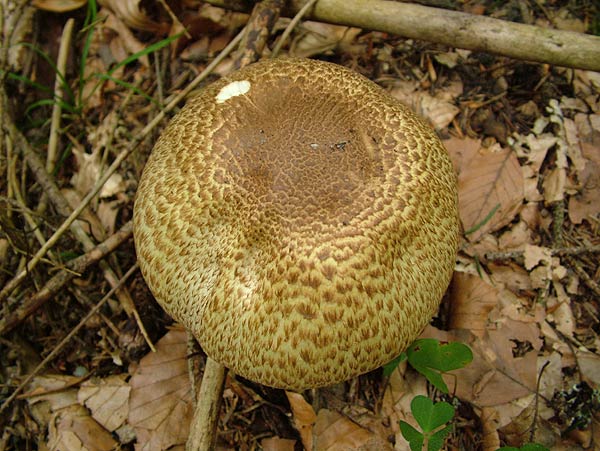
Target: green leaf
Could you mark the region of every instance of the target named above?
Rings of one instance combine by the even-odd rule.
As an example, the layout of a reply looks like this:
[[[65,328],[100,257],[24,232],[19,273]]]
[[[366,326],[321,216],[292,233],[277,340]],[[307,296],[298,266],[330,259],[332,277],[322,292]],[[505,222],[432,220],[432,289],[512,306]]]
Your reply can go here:
[[[450,433],[452,429],[452,425],[449,425],[444,428],[433,434],[429,437],[428,444],[428,451],[437,451],[441,449],[444,443],[446,436]]]
[[[448,388],[439,373],[445,373],[465,366],[472,361],[473,357],[471,349],[467,346],[458,342],[453,342],[442,345],[437,339],[418,339],[407,349],[408,360],[411,365],[418,371],[424,375],[433,385],[444,393],[448,393]]]
[[[414,417],[419,425],[425,433],[432,432],[439,427],[444,425],[454,417],[454,409],[448,402],[439,402],[434,404],[432,400],[422,395],[418,395],[411,401],[411,409]]]
[[[412,426],[404,421],[400,421],[400,429],[403,436],[409,443],[410,447],[412,451],[421,451],[423,446],[424,438],[422,433],[417,430]]]
[[[405,360],[407,359],[407,354],[403,352],[397,357],[383,366],[383,373],[385,377],[389,377],[393,372],[399,365],[401,363]]]
[[[549,451],[549,449],[542,445],[541,445],[534,443],[529,443],[531,444],[526,444],[521,447],[522,448],[513,447],[507,446],[509,447],[502,447],[497,450],[498,451]]]
[[[532,444],[526,444],[521,447],[521,451],[549,451],[547,447],[534,443],[530,443]]]

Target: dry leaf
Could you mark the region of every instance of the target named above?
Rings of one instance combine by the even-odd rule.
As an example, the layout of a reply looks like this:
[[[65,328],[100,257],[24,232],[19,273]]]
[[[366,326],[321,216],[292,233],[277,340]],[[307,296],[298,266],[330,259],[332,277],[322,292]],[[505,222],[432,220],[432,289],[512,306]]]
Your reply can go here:
[[[295,440],[284,439],[277,437],[272,437],[261,440],[261,444],[263,451],[294,451],[296,442]]]
[[[77,397],[77,390],[68,388],[81,381],[81,378],[57,374],[55,375],[47,375],[35,377],[31,385],[31,391],[29,392],[28,403],[35,404],[41,401],[45,401],[49,403],[51,410],[55,412],[66,407],[73,405],[78,404]]]
[[[581,224],[584,220],[591,221],[593,217],[600,217],[600,147],[590,145],[585,143],[582,144],[583,154],[587,161],[585,169],[581,172],[580,176],[581,192],[574,196],[570,196],[568,206],[569,219],[575,224]]]
[[[312,407],[304,398],[301,394],[293,392],[286,391],[286,395],[288,399],[293,416],[294,424],[300,434],[303,444],[306,449],[312,449],[313,437],[313,427],[317,417]]]
[[[496,288],[485,282],[480,277],[460,272],[455,272],[453,278],[451,287],[451,312],[449,320],[449,326],[453,329],[467,329],[477,336],[482,336],[484,335],[489,313],[498,303],[498,293]]]
[[[500,441],[498,433],[498,414],[495,408],[491,407],[483,407],[479,416],[482,426],[483,438],[482,443],[483,451],[496,451],[500,446]]]
[[[78,9],[82,7],[87,4],[87,0],[33,0],[32,5],[40,9],[60,13],[71,11]]]
[[[117,33],[117,37],[111,40],[111,48],[116,60],[120,61],[131,55],[142,51],[146,47],[142,42],[138,40],[124,22],[114,15],[105,11],[104,12],[107,16],[104,26],[113,30]],[[144,67],[149,67],[150,63],[147,55],[144,55],[137,59]],[[115,44],[119,50],[115,52]]]
[[[510,262],[504,265],[499,265],[492,263],[488,263],[487,268],[494,285],[501,284],[507,289],[516,294],[525,290],[531,290],[532,286],[529,273],[520,266],[515,263]]]
[[[504,319],[495,329],[488,329],[483,337],[467,336],[463,333],[440,331],[432,327],[427,328],[423,335],[443,341],[461,341],[471,347],[474,357],[472,362],[466,367],[452,372],[452,376],[445,375],[444,379],[452,393],[455,389],[458,397],[475,405],[480,408],[502,405],[529,395],[535,391],[537,355],[542,343],[539,338],[540,332],[537,324]],[[523,343],[525,347],[521,355],[513,356],[517,342]]]
[[[326,24],[321,22],[305,21],[300,27],[301,33],[290,46],[290,55],[300,57],[308,57],[330,51],[345,43],[348,44],[356,42],[355,37],[363,30],[338,25]]]
[[[576,354],[577,361],[580,369],[582,378],[588,381],[593,385],[600,388],[600,358],[597,354],[582,350],[578,350]]]
[[[148,354],[142,358],[137,369],[130,381],[131,390],[128,421],[136,430],[140,450],[160,450],[167,449],[171,446],[185,443],[189,433],[189,424],[192,416],[191,387],[189,379],[187,360],[187,336],[184,330],[170,330],[156,345],[156,351]]]
[[[169,28],[169,24],[160,24],[150,19],[140,8],[140,4],[141,0],[98,0],[99,4],[108,8],[115,13],[115,15],[131,28],[142,31],[147,31],[155,33],[163,34],[167,32]]]
[[[458,177],[459,199],[459,210],[464,229],[468,233],[467,238],[472,241],[476,241],[485,233],[497,230],[511,222],[521,207],[524,199],[522,171],[516,156],[510,149],[502,149],[496,146],[492,149],[481,148],[469,159],[462,159]]]
[[[326,409],[321,409],[318,414],[314,430],[316,443],[316,448],[320,451],[348,451],[378,449],[382,451],[386,449],[380,446],[384,446],[373,433],[361,427],[346,417],[336,412]],[[373,446],[375,441],[378,446]]]
[[[524,263],[526,269],[530,270],[537,266],[541,263],[548,265],[551,263],[552,256],[550,248],[535,246],[536,245],[526,244],[524,251]]]
[[[420,98],[419,107],[417,111],[420,115],[426,118],[436,130],[441,130],[447,127],[454,119],[461,110],[453,103],[455,99],[448,99],[446,95],[446,91],[440,91],[434,97],[427,93],[423,93]]]
[[[127,418],[130,387],[125,381],[126,375],[113,375],[103,379],[94,379],[86,381],[82,384],[77,396],[79,402],[84,405],[90,410],[92,417],[106,429],[111,432],[121,427]]]
[[[51,451],[111,451],[117,448],[117,442],[112,438],[111,434],[99,425],[94,419],[90,417],[89,412],[83,407],[78,405],[62,409],[58,412],[50,423],[49,431],[48,444]]]
[[[522,249],[525,244],[533,241],[532,232],[526,222],[521,220],[516,224],[512,226],[509,230],[501,235],[499,239],[499,245],[502,250],[515,250]]]

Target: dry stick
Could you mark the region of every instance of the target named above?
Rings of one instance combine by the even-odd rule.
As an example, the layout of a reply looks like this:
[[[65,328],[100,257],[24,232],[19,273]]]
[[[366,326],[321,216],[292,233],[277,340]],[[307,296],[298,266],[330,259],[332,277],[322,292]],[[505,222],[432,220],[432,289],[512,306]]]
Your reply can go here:
[[[118,169],[123,161],[138,147],[141,142],[165,116],[169,112],[203,80],[233,49],[238,44],[241,39],[243,30],[229,44],[194,80],[163,109],[157,115],[146,127],[135,136],[130,146],[119,154],[108,169],[102,175],[91,190],[80,203],[47,241],[46,245],[42,246],[28,263],[25,269],[13,277],[3,288],[0,292],[0,302],[5,301],[12,291],[18,287],[46,253],[60,238],[102,188],[111,175]]]
[[[175,24],[183,30],[183,32],[188,39],[192,39],[192,37],[188,30],[174,13],[165,0],[159,0],[159,1],[173,22]]]
[[[114,293],[135,271],[137,268],[137,264],[136,264],[130,268],[120,280],[118,285],[110,290],[90,311],[79,323],[76,327],[71,330],[65,337],[23,381],[19,385],[0,407],[0,415],[35,376],[43,368],[54,358],[71,339],[86,323],[92,316],[96,314],[99,310]]]
[[[211,358],[207,357],[201,385],[197,399],[197,403],[190,428],[190,433],[186,446],[186,451],[209,451],[214,449],[216,436],[216,431],[226,372],[224,366]]]
[[[600,253],[600,245],[593,246],[564,247],[552,248],[551,247],[550,252],[552,256],[561,255],[578,255],[590,253]],[[503,260],[522,259],[524,256],[524,251],[512,251],[510,252],[490,252],[485,254],[485,258],[492,261]]]
[[[284,2],[283,0],[262,0],[256,4],[246,27],[246,31],[241,46],[241,53],[235,64],[238,69],[256,61],[262,54],[272,30],[280,15],[280,12]]]
[[[283,45],[287,40],[289,36],[303,16],[307,14],[308,10],[315,4],[317,0],[308,0],[307,2],[293,18],[288,25],[282,34],[279,40],[272,51],[271,58],[276,58]]]
[[[439,43],[453,47],[486,52],[518,59],[589,70],[600,71],[600,37],[562,30],[549,29],[453,11],[400,2],[381,0],[319,0],[309,13],[306,18],[329,23],[385,32],[410,38]],[[307,0],[289,0],[283,14],[289,17],[297,13]],[[205,0],[210,4],[227,8],[228,0]]]
[[[48,173],[42,162],[26,139],[10,120],[7,125],[13,138],[17,141],[20,150],[24,155],[27,163],[39,184],[43,187],[44,193],[48,197],[55,207],[59,214],[66,217],[71,213],[71,208],[69,204],[54,181]],[[119,289],[116,293],[117,298],[127,313],[133,315],[145,340],[154,352],[155,348],[149,337],[129,292],[125,289]],[[84,230],[80,221],[75,221],[69,226],[76,239],[81,243],[86,252],[94,248],[95,243]],[[106,261],[100,261],[100,266],[106,279],[111,287],[115,287],[119,279],[117,275]],[[90,211],[89,214],[100,224],[100,220],[96,218],[94,213]]]
[[[587,273],[576,260],[569,257],[565,257],[567,262],[574,270],[577,274],[583,281],[585,284],[595,295],[600,297],[600,284],[590,277]]]
[[[43,288],[28,298],[13,312],[0,319],[0,336],[8,333],[55,295],[63,286],[79,274],[83,273],[88,267],[105,257],[125,241],[131,237],[133,229],[133,223],[130,221],[125,224],[116,232],[107,239],[85,254],[70,261],[65,265],[65,269],[54,275],[51,279],[47,281]],[[113,288],[120,287],[119,282]]]

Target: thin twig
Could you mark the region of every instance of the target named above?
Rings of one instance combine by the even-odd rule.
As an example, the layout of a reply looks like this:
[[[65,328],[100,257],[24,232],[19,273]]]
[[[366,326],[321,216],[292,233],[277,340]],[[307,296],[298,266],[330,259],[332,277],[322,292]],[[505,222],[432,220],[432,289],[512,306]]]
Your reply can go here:
[[[125,281],[136,271],[138,267],[137,263],[131,267],[119,281],[118,285],[110,290],[71,331],[61,341],[19,385],[0,407],[0,414],[4,411],[17,396],[38,373],[42,369],[50,362],[87,322],[93,316],[97,313],[100,309],[110,298],[118,288],[122,286]]]
[[[177,106],[199,83],[211,73],[214,69],[234,48],[240,41],[244,31],[242,30],[214,60],[183,90],[145,127],[134,137],[130,146],[119,153],[111,165],[97,181],[91,190],[80,203],[47,241],[45,246],[41,247],[28,263],[25,268],[12,278],[3,288],[0,292],[0,302],[4,301],[23,281],[26,277],[37,265],[50,248],[54,245],[98,193],[113,173],[119,168],[121,164],[139,145],[146,136],[160,123],[167,113]]]
[[[112,235],[106,240],[85,254],[72,260],[65,265],[65,269],[55,275],[45,284],[43,288],[27,299],[14,311],[0,319],[0,336],[1,336],[13,329],[25,319],[34,312],[59,291],[63,286],[77,275],[82,273],[90,266],[109,254],[132,235],[133,227],[132,221],[129,221],[118,231]],[[117,281],[114,288],[119,286]]]
[[[263,0],[255,4],[248,22],[242,43],[240,54],[235,63],[235,68],[241,68],[258,60],[263,53],[265,46],[273,28],[279,17],[284,0]]]
[[[600,245],[596,245],[594,246],[562,247],[556,248],[551,248],[550,252],[552,256],[575,255],[579,255],[591,253],[600,253]],[[485,254],[485,259],[492,261],[513,260],[522,259],[524,256],[524,251],[512,251],[510,252],[490,252]]]
[[[283,45],[287,40],[289,36],[304,15],[313,7],[317,0],[309,0],[298,12],[292,19],[282,34],[279,40],[272,51],[271,58],[275,58],[279,53]]]

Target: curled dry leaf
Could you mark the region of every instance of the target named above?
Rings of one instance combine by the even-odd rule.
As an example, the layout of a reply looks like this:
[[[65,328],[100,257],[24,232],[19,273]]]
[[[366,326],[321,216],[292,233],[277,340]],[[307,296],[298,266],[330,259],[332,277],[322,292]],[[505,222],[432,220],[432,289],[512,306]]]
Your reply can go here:
[[[192,414],[191,386],[189,380],[187,360],[187,334],[181,330],[171,330],[156,345],[156,352],[151,353],[142,358],[130,381],[131,391],[129,406],[128,422],[136,431],[139,450],[150,450],[167,449],[171,446],[185,443],[189,433],[189,425]]]
[[[87,0],[33,0],[32,3],[33,6],[40,9],[53,12],[62,13],[75,10],[81,8],[87,4]]]
[[[499,229],[511,222],[522,206],[524,198],[523,176],[516,154],[510,150],[494,146],[490,148],[481,147],[470,155],[463,155],[460,161],[458,180],[459,196],[459,212],[463,226],[470,241],[476,241],[485,234]]]
[[[440,130],[446,128],[454,119],[461,110],[454,103],[456,98],[463,93],[463,85],[459,82],[452,82],[442,90],[440,90],[433,96],[427,92],[417,91],[418,85],[416,82],[408,82],[398,81],[394,83],[394,88],[390,91],[391,95],[398,99],[420,115],[429,121],[436,130]]]
[[[140,7],[141,0],[98,0],[99,4],[112,10],[116,15],[118,17],[130,27],[142,31],[147,31],[157,33],[166,33],[169,28],[170,24],[160,24],[152,20]]]
[[[311,449],[313,441],[313,429],[316,419],[316,415],[312,407],[304,398],[301,394],[293,392],[286,391],[286,395],[290,404],[293,415],[294,425],[300,434],[303,444],[306,449]]]
[[[321,54],[334,49],[340,45],[354,43],[356,36],[363,30],[337,25],[327,24],[319,22],[305,21],[301,26],[301,35],[291,44],[290,55],[300,57],[309,57],[314,55]]]
[[[101,426],[90,416],[88,411],[83,406],[75,405],[58,411],[50,424],[48,436],[48,448],[54,451],[111,451],[117,448],[118,444],[112,437],[110,433]]]

